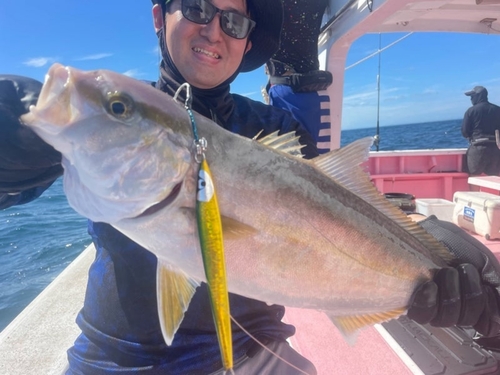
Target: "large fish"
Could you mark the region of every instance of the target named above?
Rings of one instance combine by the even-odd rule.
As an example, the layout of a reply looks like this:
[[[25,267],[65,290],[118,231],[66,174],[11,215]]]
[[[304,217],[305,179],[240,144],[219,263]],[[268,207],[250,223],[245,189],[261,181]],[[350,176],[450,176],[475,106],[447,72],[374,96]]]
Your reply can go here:
[[[361,327],[399,316],[406,311],[413,292],[451,258],[447,249],[378,193],[359,164],[367,158],[371,139],[360,140],[340,150],[325,154],[312,160],[305,160],[284,151],[280,140],[261,142],[234,135],[202,116],[194,115],[198,134],[209,142],[206,155],[217,191],[222,222],[229,291],[266,302],[326,311],[344,333],[349,334]],[[193,143],[193,129],[184,105],[145,83],[108,71],[85,72],[55,64],[49,71],[37,104],[23,120],[47,142],[63,154],[65,192],[72,207],[81,214],[95,221],[107,222],[155,254],[159,258],[158,281],[159,312],[167,342],[172,339],[197,285],[205,279],[196,221],[196,189],[198,168]]]

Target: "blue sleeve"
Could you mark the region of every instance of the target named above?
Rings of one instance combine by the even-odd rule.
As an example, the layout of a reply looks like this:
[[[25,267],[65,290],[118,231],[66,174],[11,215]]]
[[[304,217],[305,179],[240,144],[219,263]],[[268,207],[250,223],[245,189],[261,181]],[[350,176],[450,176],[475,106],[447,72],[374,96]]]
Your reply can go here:
[[[25,204],[30,202],[37,198],[48,188],[53,184],[51,183],[25,190],[21,192],[12,194],[0,194],[0,210],[8,208],[12,206]]]

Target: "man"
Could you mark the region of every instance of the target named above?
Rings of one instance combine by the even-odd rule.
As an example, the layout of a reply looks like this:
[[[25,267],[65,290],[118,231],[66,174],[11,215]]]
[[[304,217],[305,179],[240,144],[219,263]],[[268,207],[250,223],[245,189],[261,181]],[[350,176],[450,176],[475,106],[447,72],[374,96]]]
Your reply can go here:
[[[222,373],[220,354],[205,283],[198,289],[171,346],[164,344],[157,315],[156,290],[156,257],[106,224],[89,222],[89,230],[97,249],[96,259],[90,269],[84,307],[76,319],[82,333],[68,352],[69,374],[201,374]],[[263,128],[266,134],[278,130],[285,132],[296,130],[306,146],[305,152],[310,158],[318,154],[306,131],[287,112],[229,93],[229,85],[240,71],[248,71],[262,66],[278,47],[282,18],[281,2],[269,0],[218,0],[175,0],[161,3],[154,0],[153,19],[163,56],[157,88],[173,95],[182,82],[190,82],[193,90],[193,109],[227,129],[252,138]],[[27,129],[16,124],[18,116],[27,110],[30,92],[35,100],[40,85],[17,76],[3,81],[6,88],[2,103],[6,113],[1,124],[6,145],[11,144],[8,157],[1,158],[2,184],[5,199],[4,206],[26,202],[39,195],[38,177],[44,188],[60,174],[60,155],[42,142]],[[285,308],[230,294],[231,312],[236,320],[273,351],[307,373],[315,374],[314,365],[290,348],[285,339],[294,334],[294,328],[281,322]],[[238,374],[293,374],[299,372],[264,350],[238,328],[232,333],[235,368]]]
[[[197,290],[171,346],[165,346],[158,321],[156,299],[156,257],[105,223],[89,223],[89,230],[97,249],[96,258],[89,271],[89,279],[83,308],[76,319],[82,332],[68,353],[69,365],[68,374],[223,374],[218,344],[205,283]],[[153,0],[153,18],[163,57],[160,67],[160,78],[156,86],[172,96],[182,82],[193,84],[193,109],[227,129],[250,138],[263,128],[265,132],[296,130],[306,146],[304,150],[309,158],[317,154],[310,138],[301,126],[285,111],[229,93],[229,85],[239,72],[251,70],[263,65],[277,49],[282,18],[282,7],[279,1],[263,0],[173,0],[163,2]],[[18,116],[27,111],[29,104],[35,103],[40,84],[22,77],[4,76],[0,78],[0,137],[7,147],[0,147],[0,200],[4,207],[27,202],[40,194],[60,173],[60,156],[20,123]],[[249,331],[274,352],[302,370],[295,369],[264,350],[238,328],[233,329],[235,372],[239,375],[316,373],[314,366],[290,347],[285,340],[294,333],[294,328],[281,322],[285,308],[230,294],[231,314]],[[476,268],[471,280],[467,274],[459,279],[457,269],[449,268],[446,286],[438,279],[425,285],[416,293],[411,310],[417,319],[430,321],[439,316],[443,306],[449,304],[448,296],[455,302],[453,312],[461,313],[468,305],[468,298],[460,300],[459,292],[483,286]],[[481,319],[499,318],[481,305]],[[460,321],[453,319],[444,324],[455,324]],[[472,320],[478,321],[480,315],[476,313]],[[438,301],[438,292],[445,292]]]
[[[495,131],[500,129],[500,107],[488,102],[488,92],[486,88],[482,86],[476,86],[471,90],[464,93],[471,98],[472,106],[465,113],[462,124],[462,135],[469,140],[470,144],[466,154],[467,166],[467,172],[471,175],[478,175],[482,174],[493,175],[500,175],[500,151],[496,144]]]

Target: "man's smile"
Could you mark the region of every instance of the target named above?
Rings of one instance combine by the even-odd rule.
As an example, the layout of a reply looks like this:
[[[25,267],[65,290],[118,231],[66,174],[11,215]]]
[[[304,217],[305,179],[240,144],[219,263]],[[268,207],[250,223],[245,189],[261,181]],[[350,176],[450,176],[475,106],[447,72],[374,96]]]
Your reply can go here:
[[[197,53],[200,53],[205,55],[216,59],[220,59],[221,57],[217,53],[211,52],[208,51],[199,47],[194,47],[192,50]]]

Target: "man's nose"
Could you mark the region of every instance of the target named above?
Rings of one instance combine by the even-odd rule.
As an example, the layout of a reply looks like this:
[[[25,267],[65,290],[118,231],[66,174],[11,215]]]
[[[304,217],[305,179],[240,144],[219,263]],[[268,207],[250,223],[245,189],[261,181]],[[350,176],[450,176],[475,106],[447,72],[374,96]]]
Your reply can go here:
[[[203,26],[201,31],[200,34],[207,37],[210,41],[216,41],[221,38],[221,33],[224,33],[223,32],[220,25],[221,21],[220,19],[221,15],[217,13],[214,17],[211,22],[206,25]]]

